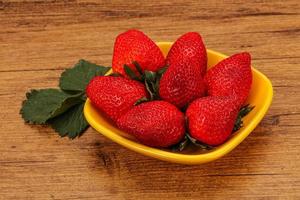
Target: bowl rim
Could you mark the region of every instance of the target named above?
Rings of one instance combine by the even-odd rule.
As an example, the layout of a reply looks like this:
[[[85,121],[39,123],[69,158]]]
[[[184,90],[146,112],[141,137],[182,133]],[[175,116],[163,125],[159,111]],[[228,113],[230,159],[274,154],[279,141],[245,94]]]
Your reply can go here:
[[[166,151],[162,149],[155,148],[144,145],[126,138],[101,125],[93,118],[91,114],[93,107],[89,99],[85,102],[84,109],[84,114],[86,119],[91,126],[101,134],[115,142],[129,149],[143,154],[155,158],[173,162],[178,163],[193,164],[197,164],[209,162],[217,159],[223,156],[228,153],[241,143],[254,129],[262,119],[266,113],[272,101],[273,95],[273,90],[272,85],[269,79],[263,74],[251,66],[252,71],[258,75],[264,82],[267,88],[267,93],[266,97],[265,102],[250,122],[243,128],[242,132],[238,133],[223,144],[219,146],[214,150],[199,154],[184,154],[173,152]],[[214,54],[220,57],[226,58],[227,56],[221,53],[208,49],[207,48],[207,52]],[[157,44],[163,46],[172,44],[172,42],[157,42]]]

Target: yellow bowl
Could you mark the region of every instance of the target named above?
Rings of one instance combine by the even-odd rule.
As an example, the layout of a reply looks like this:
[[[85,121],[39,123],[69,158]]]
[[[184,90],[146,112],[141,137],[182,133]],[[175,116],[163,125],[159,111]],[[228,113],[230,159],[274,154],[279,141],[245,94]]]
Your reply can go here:
[[[129,149],[142,154],[148,156],[162,160],[176,163],[187,164],[197,164],[206,163],[217,159],[227,154],[243,141],[259,123],[262,119],[267,111],[272,101],[273,91],[270,80],[256,69],[252,68],[253,78],[252,87],[247,102],[256,107],[244,118],[244,125],[240,130],[233,134],[229,140],[223,144],[209,151],[198,149],[188,149],[182,152],[172,152],[168,150],[149,147],[139,143],[136,140],[117,128],[98,111],[91,103],[89,99],[86,101],[84,109],[84,114],[90,125],[100,133],[115,142]],[[212,67],[220,61],[227,57],[220,53],[211,50],[207,50],[208,56],[208,68]],[[171,42],[157,42],[158,45],[164,54],[166,56],[172,44]]]

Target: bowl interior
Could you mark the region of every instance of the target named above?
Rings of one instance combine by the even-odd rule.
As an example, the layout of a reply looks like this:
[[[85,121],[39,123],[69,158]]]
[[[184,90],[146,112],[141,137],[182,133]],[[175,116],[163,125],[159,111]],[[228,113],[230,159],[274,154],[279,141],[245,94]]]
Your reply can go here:
[[[256,107],[244,118],[244,125],[240,130],[236,132],[223,144],[209,151],[193,147],[190,147],[181,152],[172,152],[166,149],[159,149],[146,146],[139,143],[130,135],[115,127],[113,123],[102,115],[91,103],[88,99],[87,101],[84,110],[85,117],[92,127],[105,136],[118,143],[130,149],[143,154],[149,156],[168,161],[187,164],[192,164],[208,162],[216,159],[224,155],[229,152],[245,139],[262,119],[270,105],[273,92],[271,83],[263,74],[253,68],[252,67],[253,78],[253,82],[249,96],[246,102]],[[227,57],[227,56],[211,50],[207,50],[208,56],[208,69]],[[162,43],[157,43],[165,56],[166,56],[172,43],[168,42],[160,42]]]

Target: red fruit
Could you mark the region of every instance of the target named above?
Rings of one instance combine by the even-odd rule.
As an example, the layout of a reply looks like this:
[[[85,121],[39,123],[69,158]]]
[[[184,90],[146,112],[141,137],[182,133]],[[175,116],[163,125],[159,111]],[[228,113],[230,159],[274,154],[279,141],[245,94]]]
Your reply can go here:
[[[194,100],[189,106],[186,112],[188,123],[189,132],[192,137],[206,144],[214,146],[224,143],[230,135],[233,129],[239,111],[239,107],[236,103],[236,98],[233,96],[222,97],[218,96],[214,97],[210,96]]]
[[[185,34],[178,38],[172,46],[167,56],[167,60],[166,61],[168,65],[171,65],[180,63],[182,59],[190,60],[197,65],[199,69],[202,76],[206,73],[207,67],[207,54],[205,46],[199,33],[193,32],[189,32]]]
[[[251,58],[250,53],[244,52],[242,53],[236,54],[219,62],[219,63],[208,71],[205,77],[205,81],[208,89],[208,94],[212,96],[219,96],[236,95],[240,104],[244,103],[249,94],[252,82],[251,62]]]
[[[202,77],[206,70],[207,59],[206,50],[201,38],[201,36],[197,33],[191,32],[182,36],[174,43],[169,52],[167,58],[167,63],[169,66],[167,70],[163,75],[160,81],[159,92],[161,98],[175,105],[180,108],[184,107],[186,105],[195,99],[196,99],[205,95],[205,85]]]
[[[124,71],[124,64],[128,65],[132,69],[136,72],[136,69],[132,63],[134,61],[138,62],[142,69],[150,71],[156,71],[165,66],[165,59],[161,51],[157,45],[148,37],[142,32],[137,30],[129,30],[117,36],[114,46],[114,49],[112,65],[113,71],[121,74],[127,77],[126,73]]]
[[[185,129],[185,123],[184,114],[178,110],[175,106],[167,102],[163,101],[150,101],[138,105],[133,108],[120,118],[117,122],[117,126],[121,129],[131,134],[137,138],[140,142],[146,145],[156,147],[167,147],[177,143],[184,137]]]
[[[91,80],[86,89],[86,94],[93,104],[96,107],[103,112],[109,117],[113,120],[116,121],[119,117],[125,113],[134,106],[134,103],[138,100],[143,97],[147,97],[147,93],[144,86],[140,83],[136,81],[127,79],[121,77],[101,76],[97,76]]]

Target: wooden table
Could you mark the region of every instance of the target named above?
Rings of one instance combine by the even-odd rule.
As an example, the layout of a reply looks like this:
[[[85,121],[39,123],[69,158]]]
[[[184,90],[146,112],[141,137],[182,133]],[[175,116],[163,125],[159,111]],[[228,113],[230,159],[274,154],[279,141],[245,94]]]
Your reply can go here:
[[[0,125],[1,129],[0,144],[0,199],[65,199],[237,199],[300,199],[300,28],[299,1],[280,1],[253,3],[224,3],[189,1],[176,1],[155,0],[151,2],[127,1],[118,0],[113,3],[109,1],[83,0],[78,1],[72,0],[5,0],[0,2]],[[90,128],[83,137],[72,141],[66,138],[62,139],[49,127],[25,125],[19,114],[19,110],[26,91],[36,88],[56,87],[61,72],[82,58],[104,65],[110,65],[114,40],[117,34],[131,28],[141,29],[156,41],[174,41],[179,35],[189,31],[199,31],[204,38],[207,47],[229,55],[242,51],[250,51],[253,57],[253,66],[268,76],[272,81],[274,88],[274,98],[271,108],[262,122],[246,140],[227,156],[212,163],[195,166],[186,166],[167,163],[143,156],[128,150],[108,140]]]

